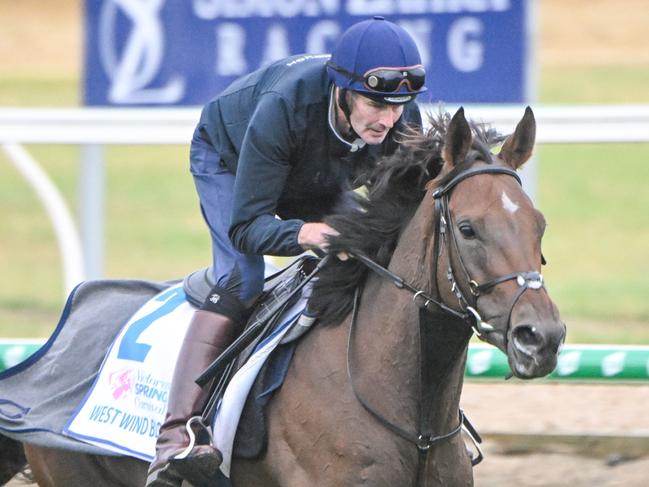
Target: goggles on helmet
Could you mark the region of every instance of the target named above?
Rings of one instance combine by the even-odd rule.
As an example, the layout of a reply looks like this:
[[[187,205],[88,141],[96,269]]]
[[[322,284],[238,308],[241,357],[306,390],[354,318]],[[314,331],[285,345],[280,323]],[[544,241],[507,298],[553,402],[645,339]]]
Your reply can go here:
[[[404,84],[409,92],[418,92],[423,86],[425,82],[425,68],[422,64],[406,67],[381,67],[368,70],[364,75],[360,76],[341,67],[330,61],[326,64],[332,69],[339,72],[354,81],[361,82],[371,91],[385,93],[393,93],[398,91]]]

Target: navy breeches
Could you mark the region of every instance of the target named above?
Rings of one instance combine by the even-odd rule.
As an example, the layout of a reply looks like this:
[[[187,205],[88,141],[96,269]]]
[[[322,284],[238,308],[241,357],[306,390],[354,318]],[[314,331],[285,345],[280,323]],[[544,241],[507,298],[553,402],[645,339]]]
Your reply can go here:
[[[227,291],[244,304],[262,292],[264,280],[264,256],[243,254],[234,248],[228,235],[231,219],[233,190],[235,177],[225,166],[214,149],[195,133],[192,141],[190,155],[190,168],[200,201],[201,212],[209,228],[212,244],[212,271],[215,285]]]

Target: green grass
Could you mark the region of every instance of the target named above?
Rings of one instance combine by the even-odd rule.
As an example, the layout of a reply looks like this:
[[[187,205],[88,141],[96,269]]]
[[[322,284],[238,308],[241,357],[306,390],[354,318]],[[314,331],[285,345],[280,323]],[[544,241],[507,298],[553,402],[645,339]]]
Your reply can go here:
[[[539,102],[547,104],[628,104],[649,103],[649,66],[621,65],[617,66],[559,66],[545,67],[540,70],[539,81]]]
[[[539,177],[539,206],[544,211],[548,224],[544,244],[544,251],[549,263],[545,272],[549,286],[563,313],[568,316],[597,321],[638,321],[649,322],[649,258],[646,253],[649,248],[649,192],[645,189],[649,178],[649,144],[632,145],[608,145],[542,146],[540,150]]]
[[[193,270],[209,264],[210,254],[209,238],[199,211],[192,180],[188,173],[187,148],[178,146],[115,146],[105,148],[106,185],[105,210],[105,259],[104,276],[114,278],[123,277],[162,280],[180,277]],[[61,262],[53,230],[39,201],[29,186],[0,152],[0,207],[3,215],[0,219],[0,270],[3,277],[0,281],[0,336],[43,336],[48,334],[58,321],[64,295]],[[64,196],[70,209],[77,214],[79,148],[68,146],[30,146],[26,147],[53,180]]]
[[[164,280],[180,276],[210,263],[210,240],[199,210],[198,200],[188,168],[188,152],[186,147],[174,146],[170,147],[152,146],[148,147],[113,147],[108,150],[108,193],[111,200],[107,213],[106,237],[109,243],[106,274],[112,276],[143,277]]]
[[[0,106],[27,107],[66,107],[79,105],[81,101],[80,81],[76,78],[60,78],[56,77],[32,78],[0,76]]]
[[[539,161],[539,205],[549,223],[543,247],[549,263],[544,272],[550,291],[568,324],[570,343],[649,343],[649,258],[646,254],[649,244],[649,191],[644,190],[649,178],[649,144],[629,145],[547,145],[536,148]],[[202,221],[188,166],[188,146],[112,146],[105,149],[106,171],[105,276],[164,280],[181,276],[210,262],[209,237]],[[0,152],[0,336],[35,337],[48,335],[58,320],[64,294],[60,259],[53,231],[39,200]],[[649,103],[649,67],[581,68],[545,68],[541,73],[539,104],[578,103]],[[69,106],[78,104],[78,80],[58,80],[0,79],[0,106]],[[69,146],[34,146],[27,147],[62,191],[73,212],[77,213],[80,148]]]

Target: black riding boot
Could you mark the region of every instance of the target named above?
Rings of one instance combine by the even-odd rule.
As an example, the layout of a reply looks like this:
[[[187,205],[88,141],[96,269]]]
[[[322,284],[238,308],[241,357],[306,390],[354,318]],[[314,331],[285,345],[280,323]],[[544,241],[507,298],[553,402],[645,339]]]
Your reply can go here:
[[[181,349],[173,376],[165,421],[162,425],[156,445],[156,455],[149,469],[146,487],[180,487],[184,478],[197,487],[214,478],[222,461],[221,453],[210,445],[194,445],[190,451],[186,452],[190,442],[187,423],[190,418],[201,415],[203,407],[207,401],[208,390],[200,387],[194,382],[219,354],[223,352],[237,336],[239,324],[224,315],[204,310],[197,310],[192,319]]]

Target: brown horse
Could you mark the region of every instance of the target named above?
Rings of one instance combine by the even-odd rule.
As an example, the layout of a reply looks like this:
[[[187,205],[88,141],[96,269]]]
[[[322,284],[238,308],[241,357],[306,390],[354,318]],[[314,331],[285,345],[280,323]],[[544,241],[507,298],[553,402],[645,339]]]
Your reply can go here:
[[[468,344],[472,331],[507,354],[513,375],[523,378],[541,377],[553,371],[566,329],[543,284],[541,242],[545,221],[522,189],[515,172],[531,155],[535,137],[535,120],[529,107],[513,134],[506,139],[497,157],[489,149],[501,140],[491,130],[466,122],[463,110],[431,120],[431,129],[424,135],[406,134],[401,148],[392,156],[379,162],[371,180],[369,195],[357,208],[330,219],[341,234],[330,243],[332,252],[345,251],[355,257],[344,261],[333,259],[322,271],[311,302],[323,322],[301,339],[283,385],[268,406],[268,448],[260,460],[233,459],[231,479],[234,486],[406,486],[464,486],[473,484],[471,461],[459,432],[462,415],[459,406]],[[146,464],[132,459],[84,455],[23,445],[37,483],[43,486],[144,485]]]

